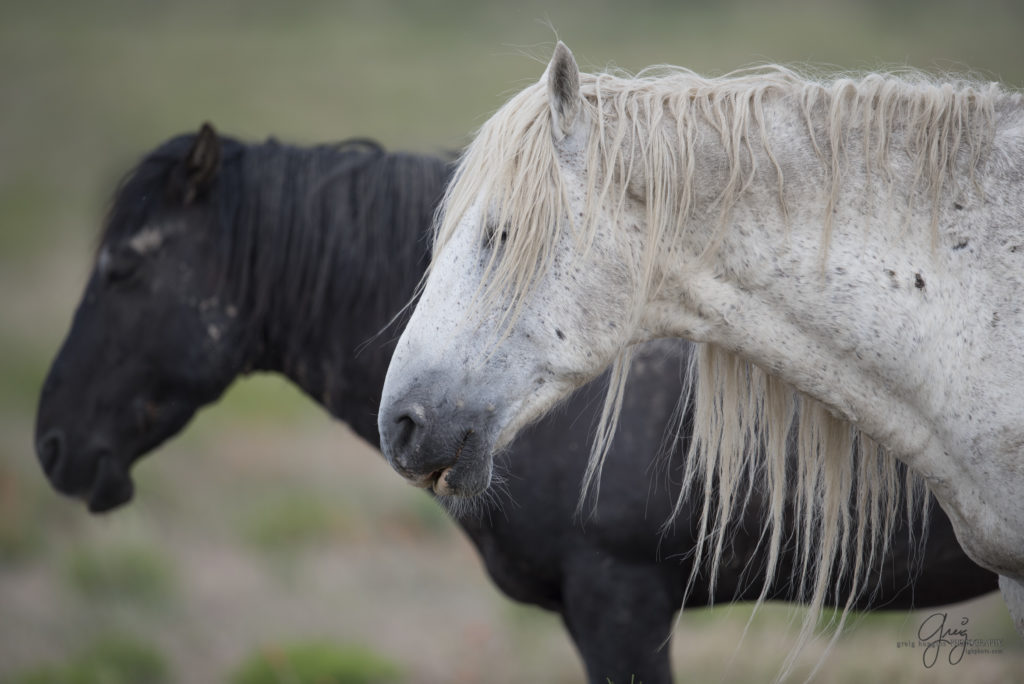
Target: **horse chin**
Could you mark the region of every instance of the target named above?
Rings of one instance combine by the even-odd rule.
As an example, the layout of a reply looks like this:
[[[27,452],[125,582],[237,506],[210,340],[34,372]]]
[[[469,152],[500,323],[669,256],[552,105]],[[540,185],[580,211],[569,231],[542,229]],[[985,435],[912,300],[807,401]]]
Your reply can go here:
[[[90,513],[103,513],[122,506],[132,499],[134,492],[134,485],[127,467],[122,466],[110,455],[105,455],[100,458],[97,472],[90,489],[85,496],[87,506]]]
[[[487,485],[482,489],[472,494],[468,494],[465,490],[453,490],[433,488],[432,493],[434,498],[442,507],[451,518],[465,524],[471,524],[476,521],[486,520],[496,510],[501,510],[503,506],[503,497],[507,496],[507,492],[490,476]]]

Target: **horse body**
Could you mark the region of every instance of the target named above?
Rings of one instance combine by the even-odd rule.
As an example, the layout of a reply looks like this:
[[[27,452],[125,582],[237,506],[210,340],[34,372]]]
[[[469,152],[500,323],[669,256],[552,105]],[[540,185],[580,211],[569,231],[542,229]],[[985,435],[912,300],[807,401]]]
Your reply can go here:
[[[376,336],[410,297],[427,264],[426,230],[449,171],[445,160],[389,153],[368,142],[300,149],[275,143],[243,145],[204,128],[198,135],[173,139],[146,157],[119,190],[83,300],[43,389],[36,425],[40,459],[55,488],[85,498],[94,511],[123,504],[132,494],[128,471],[133,462],[182,429],[198,406],[214,401],[237,375],[257,370],[282,373],[373,446],[379,444],[375,416],[393,344]],[[563,413],[532,426],[498,460],[506,481],[486,504],[456,519],[478,550],[493,581],[511,597],[561,614],[583,658],[591,681],[672,681],[668,649],[662,648],[693,563],[701,494],[696,491],[668,533],[660,528],[672,511],[687,456],[683,442],[662,454],[662,440],[683,385],[681,368],[692,354],[689,344],[665,341],[639,353],[622,405],[623,425],[612,442],[606,485],[593,515],[581,523],[574,515],[574,499],[587,464],[590,426],[599,419],[601,385],[589,385],[569,399]],[[948,521],[936,510],[927,546],[919,549],[903,530],[893,530],[891,551],[872,568],[874,591],[858,597],[857,607],[911,608],[962,600],[995,589],[995,576],[971,563],[955,544]],[[767,587],[746,569],[763,565],[766,553],[758,533],[765,503],[757,499],[733,525],[738,531],[713,593],[697,586],[685,605],[759,598],[807,600],[792,580],[801,566],[792,546],[783,549],[778,580]],[[844,593],[838,585],[827,601],[840,602]]]
[[[870,483],[859,517],[891,492],[893,456],[904,461],[938,499],[971,557],[1013,583],[1024,577],[1024,469],[1021,464],[1024,364],[1019,364],[1024,316],[1018,301],[1024,112],[1020,97],[987,84],[937,84],[923,79],[876,76],[821,84],[781,71],[712,80],[684,72],[634,79],[581,75],[570,53],[561,44],[540,83],[523,91],[487,122],[467,152],[446,197],[430,277],[388,370],[380,416],[384,452],[393,463],[420,462],[442,491],[468,496],[487,483],[490,454],[582,382],[611,365],[623,379],[631,344],[656,337],[679,336],[704,343],[696,380],[713,386],[698,396],[693,480],[734,482],[745,467],[761,469],[772,492],[775,545],[781,538],[785,437],[796,414],[817,416],[800,445],[799,464],[814,500],[824,501],[819,592],[832,562],[848,568],[861,562],[836,556],[841,537],[861,534],[863,517],[852,523],[838,505],[858,477]],[[596,478],[620,398],[613,382],[590,476]],[[888,453],[863,473],[865,458],[850,454],[871,439]],[[745,450],[750,441],[775,445],[766,461],[750,466]],[[730,516],[725,506],[704,517],[708,529]],[[802,513],[808,530],[821,522],[810,504]],[[1009,600],[1023,634],[1024,606]],[[438,344],[436,330],[454,331]]]

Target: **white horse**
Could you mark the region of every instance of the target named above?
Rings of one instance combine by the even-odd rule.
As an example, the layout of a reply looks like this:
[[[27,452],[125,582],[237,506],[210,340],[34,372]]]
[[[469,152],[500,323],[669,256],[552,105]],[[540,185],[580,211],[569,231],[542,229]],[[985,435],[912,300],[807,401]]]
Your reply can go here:
[[[518,430],[612,363],[617,370],[597,437],[591,477],[597,477],[632,343],[674,335],[706,344],[694,371],[698,405],[688,482],[720,489],[722,506],[704,516],[716,563],[734,505],[745,500],[743,493],[728,494],[746,468],[776,502],[768,528],[774,549],[780,541],[787,433],[799,415],[798,484],[805,556],[820,556],[813,601],[821,597],[830,565],[858,576],[877,530],[894,504],[893,456],[905,462],[949,514],[962,546],[976,562],[997,572],[1019,631],[1024,629],[1024,102],[995,84],[936,80],[914,73],[814,80],[774,67],[710,79],[674,67],[648,71],[635,78],[581,74],[569,50],[560,43],[541,81],[517,94],[491,118],[468,148],[442,206],[432,268],[388,371],[379,418],[383,449],[391,462],[443,495],[472,496],[489,486],[492,457]],[[859,550],[852,558],[836,554],[851,537]],[[850,490],[857,491],[858,511],[847,511]]]

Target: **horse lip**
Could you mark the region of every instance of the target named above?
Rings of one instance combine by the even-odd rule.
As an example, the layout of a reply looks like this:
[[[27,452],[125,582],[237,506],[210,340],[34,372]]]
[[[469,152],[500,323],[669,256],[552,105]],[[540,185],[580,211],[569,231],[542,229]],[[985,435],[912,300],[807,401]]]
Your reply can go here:
[[[448,481],[448,477],[454,467],[454,465],[432,474],[432,482],[431,487],[434,493],[439,496],[450,496],[454,493]]]
[[[400,472],[402,475],[409,483],[418,488],[425,489],[432,489],[436,480],[442,471],[438,470],[425,475],[413,475]]]
[[[430,474],[430,485],[435,494],[442,496],[454,494],[449,478],[454,469],[458,467],[461,457],[465,449],[475,432],[471,427],[465,432],[456,449],[454,459],[451,464]]]
[[[430,478],[431,489],[438,497],[450,497],[471,498],[478,495],[489,486],[489,482],[481,482],[478,471],[482,467],[490,469],[481,463],[481,457],[484,453],[481,448],[486,446],[482,442],[477,431],[469,428],[464,434],[456,450],[454,460],[447,466],[431,473]]]
[[[87,494],[87,506],[90,512],[97,513],[109,511],[126,503],[132,498],[134,491],[134,486],[130,475],[126,469],[120,465],[109,452],[99,457],[96,474]]]
[[[429,473],[420,475],[409,473],[403,470],[399,470],[399,474],[410,484],[421,489],[437,492],[437,486],[438,480],[450,470],[452,466],[448,466],[433,471]]]

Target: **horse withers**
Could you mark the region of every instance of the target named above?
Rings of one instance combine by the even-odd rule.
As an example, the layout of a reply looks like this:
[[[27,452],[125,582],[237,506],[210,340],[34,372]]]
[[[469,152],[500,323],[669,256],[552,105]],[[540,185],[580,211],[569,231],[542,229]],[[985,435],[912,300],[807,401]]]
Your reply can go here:
[[[375,414],[393,346],[389,334],[377,335],[407,302],[427,266],[430,221],[451,168],[446,159],[386,152],[369,140],[302,148],[277,143],[243,144],[204,127],[196,134],[175,137],[148,154],[126,177],[116,193],[80,305],[42,391],[37,419],[38,457],[55,487],[85,500],[94,511],[113,509],[131,498],[131,464],[180,431],[199,407],[216,400],[237,375],[258,371],[282,373],[373,446],[379,444]],[[666,423],[670,422],[692,351],[686,343],[663,341],[639,354],[623,401],[621,426],[611,445],[604,486],[594,516],[575,517],[575,500],[587,461],[590,428],[598,419],[603,385],[591,384],[569,399],[562,413],[531,426],[498,460],[504,483],[468,509],[442,494],[441,502],[463,513],[456,520],[477,548],[493,581],[510,597],[560,613],[582,657],[590,681],[671,682],[669,649],[664,648],[691,566],[702,493],[695,492],[675,527],[664,536],[660,528],[672,511],[686,461],[683,441],[661,456]],[[873,567],[874,591],[862,594],[857,607],[905,609],[962,600],[995,589],[995,577],[969,562],[955,543],[947,520],[936,512],[918,569],[906,526],[891,530],[891,551]],[[789,548],[783,551],[781,579],[767,588],[744,570],[764,564],[767,554],[757,535],[765,503],[754,501],[738,524],[730,560],[720,568],[715,594],[696,587],[685,606],[767,597],[806,601],[791,578],[800,565]]]

